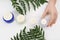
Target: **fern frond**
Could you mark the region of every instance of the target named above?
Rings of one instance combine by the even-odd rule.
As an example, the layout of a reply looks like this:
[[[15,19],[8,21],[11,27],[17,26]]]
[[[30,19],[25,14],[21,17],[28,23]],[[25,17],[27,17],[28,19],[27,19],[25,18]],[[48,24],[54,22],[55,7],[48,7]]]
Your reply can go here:
[[[11,0],[13,7],[16,8],[17,12],[18,12],[23,15],[25,14],[26,15],[27,9],[30,11],[31,6],[30,8],[30,2],[33,6],[34,10],[36,10],[37,7],[38,9],[39,5],[40,7],[42,3],[42,5],[48,1],[44,0]],[[18,9],[17,7],[18,5]],[[20,5],[20,6],[19,7],[19,5]],[[26,6],[27,4],[27,7]]]
[[[26,31],[26,26],[22,31],[21,30],[19,35],[18,32],[16,36],[13,36],[15,37],[10,39],[13,40],[45,40],[44,34],[44,30],[39,26],[36,25],[33,29],[30,29],[30,31]]]

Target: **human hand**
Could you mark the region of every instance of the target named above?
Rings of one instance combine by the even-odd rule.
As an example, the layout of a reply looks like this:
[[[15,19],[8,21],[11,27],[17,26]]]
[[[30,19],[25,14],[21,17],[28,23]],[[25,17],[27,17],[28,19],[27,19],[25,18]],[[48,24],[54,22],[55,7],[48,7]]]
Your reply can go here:
[[[52,3],[49,3],[46,8],[42,16],[42,20],[45,16],[50,15],[50,19],[47,26],[48,26],[48,27],[53,25],[54,24],[55,24],[57,17],[57,11],[55,5],[52,5]]]

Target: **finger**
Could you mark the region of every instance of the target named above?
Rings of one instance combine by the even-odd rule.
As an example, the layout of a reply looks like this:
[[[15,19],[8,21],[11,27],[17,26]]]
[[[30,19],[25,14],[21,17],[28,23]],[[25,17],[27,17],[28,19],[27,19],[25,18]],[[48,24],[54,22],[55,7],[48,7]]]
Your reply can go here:
[[[55,24],[57,19],[58,13],[56,9],[54,10],[56,10],[54,16],[55,14],[54,18],[55,17],[53,24]]]
[[[55,22],[55,19],[53,19],[51,24],[50,25],[51,27],[54,23],[55,25],[56,20]]]
[[[54,25],[56,23],[57,17],[53,23]]]
[[[49,9],[45,9],[45,11],[43,13],[41,18],[43,19],[47,14],[48,10]]]
[[[55,18],[53,24],[55,24],[57,19],[57,15],[56,13]]]
[[[48,27],[51,26],[52,22],[52,21],[51,19],[48,23],[47,27],[48,25]]]
[[[50,21],[49,21],[47,26],[52,26],[54,19],[55,18],[51,17]]]

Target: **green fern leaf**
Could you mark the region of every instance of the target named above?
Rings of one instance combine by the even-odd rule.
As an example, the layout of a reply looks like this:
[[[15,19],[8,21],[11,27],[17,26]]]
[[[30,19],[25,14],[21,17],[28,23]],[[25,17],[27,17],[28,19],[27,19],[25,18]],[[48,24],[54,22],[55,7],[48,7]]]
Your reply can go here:
[[[43,0],[39,0],[41,4],[43,4],[49,1]]]
[[[34,0],[34,2],[37,6],[37,9],[40,5],[40,4],[38,0]]]
[[[16,9],[20,14],[24,15],[23,12],[22,8],[19,6],[17,6]]]
[[[36,7],[32,0],[30,0],[30,1],[33,6],[34,10],[36,10]]]
[[[21,5],[22,6],[25,13],[26,15],[26,7],[24,1],[19,1]]]
[[[29,0],[25,0],[26,3],[29,11],[30,11],[30,7]]]
[[[11,40],[13,40],[12,37]]]
[[[17,32],[16,39],[17,40],[19,40],[19,36]]]
[[[16,37],[14,35],[14,40],[16,40]]]

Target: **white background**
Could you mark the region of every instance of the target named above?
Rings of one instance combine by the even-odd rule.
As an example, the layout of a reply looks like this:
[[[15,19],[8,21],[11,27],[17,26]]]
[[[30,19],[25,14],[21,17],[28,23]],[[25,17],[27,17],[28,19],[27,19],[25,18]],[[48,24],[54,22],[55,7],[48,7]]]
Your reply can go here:
[[[10,38],[14,36],[14,34],[15,36],[17,32],[18,34],[20,30],[24,28],[24,26],[26,26],[28,27],[26,28],[31,27],[29,26],[33,24],[28,21],[32,21],[30,20],[35,19],[38,20],[36,22],[39,22],[39,20],[47,4],[45,4],[37,9],[37,11],[33,11],[32,8],[30,12],[27,12],[26,19],[26,20],[23,24],[19,24],[15,21],[17,20],[15,20],[13,23],[9,24],[5,22],[4,22],[2,18],[5,12],[10,11],[14,13],[15,17],[15,19],[16,19],[17,13],[15,12],[14,11],[12,6],[10,0],[0,0],[0,40],[10,40]],[[58,18],[56,24],[55,23],[52,27],[48,28],[44,28],[45,32],[45,34],[46,40],[60,40],[60,0],[57,0],[56,9],[57,7],[58,14]],[[36,23],[36,24],[37,24],[38,23]]]

